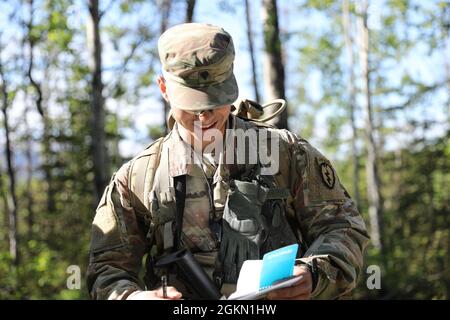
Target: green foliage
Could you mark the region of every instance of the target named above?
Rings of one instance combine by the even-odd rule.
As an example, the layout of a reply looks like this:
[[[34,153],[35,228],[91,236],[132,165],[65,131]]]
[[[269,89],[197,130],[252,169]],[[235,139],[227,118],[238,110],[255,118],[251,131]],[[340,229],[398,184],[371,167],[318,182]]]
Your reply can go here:
[[[382,279],[382,288],[381,292],[366,290],[365,281],[361,281],[355,297],[364,298],[375,298],[379,297],[403,299],[413,297],[417,299],[448,299],[450,284],[450,267],[448,258],[450,254],[450,221],[448,216],[450,200],[448,189],[450,182],[450,162],[446,154],[449,147],[450,131],[445,136],[425,144],[417,150],[403,149],[399,152],[386,154],[383,158],[384,168],[383,180],[392,182],[384,188],[386,207],[384,218],[386,246],[385,257],[380,257],[378,252],[371,248],[368,250],[366,264],[379,264],[381,260],[387,261]]]
[[[316,9],[317,10],[326,10],[336,4],[336,1],[332,0],[308,0],[310,1],[306,1],[303,8],[307,9],[312,8]]]
[[[159,126],[155,125],[156,126],[149,126],[148,129],[149,135],[153,141],[154,140],[155,140],[163,136],[164,136],[164,128],[163,126]]]
[[[4,251],[0,253],[0,273],[5,276],[0,277],[0,299],[41,299],[44,297],[48,299],[75,299],[86,298],[86,292],[82,290],[71,290],[67,289],[66,281],[69,274],[66,273],[66,268],[74,263],[66,259],[63,252],[51,249],[47,245],[44,241],[29,240],[26,244],[21,247],[23,254],[20,258],[20,265],[14,266],[8,253]],[[81,287],[84,288],[84,283]]]
[[[152,70],[149,70],[149,72],[145,73],[142,74],[139,79],[139,84],[144,87],[148,87],[153,83],[154,79],[154,74]]]

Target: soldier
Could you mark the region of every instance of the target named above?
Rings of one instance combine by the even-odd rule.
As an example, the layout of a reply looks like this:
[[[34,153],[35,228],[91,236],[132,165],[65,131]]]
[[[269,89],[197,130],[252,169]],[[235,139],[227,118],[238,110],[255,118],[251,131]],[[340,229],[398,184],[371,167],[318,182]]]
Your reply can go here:
[[[169,274],[169,286],[164,297],[160,279],[162,271],[154,267],[158,258],[181,248],[188,248],[219,290],[226,295],[233,291],[242,263],[248,259],[260,259],[264,253],[297,242],[300,248],[294,274],[303,276],[302,280],[293,286],[271,292],[266,298],[277,299],[341,298],[348,295],[355,286],[363,264],[363,254],[368,238],[364,222],[329,161],[305,140],[286,130],[280,130],[248,117],[258,106],[247,101],[233,106],[238,96],[238,88],[233,72],[234,48],[231,36],[221,28],[206,24],[188,23],[169,28],[159,39],[158,48],[163,71],[157,80],[162,95],[171,107],[169,122],[171,130],[167,136],[156,141],[118,170],[113,176],[98,206],[92,227],[87,283],[92,299],[196,299],[195,295],[179,275]],[[254,131],[257,137],[264,136],[268,138],[238,146],[237,131],[249,138]],[[262,153],[272,146],[269,163],[262,161]],[[239,154],[256,152],[256,162]],[[146,268],[145,281],[140,279],[144,256]]]

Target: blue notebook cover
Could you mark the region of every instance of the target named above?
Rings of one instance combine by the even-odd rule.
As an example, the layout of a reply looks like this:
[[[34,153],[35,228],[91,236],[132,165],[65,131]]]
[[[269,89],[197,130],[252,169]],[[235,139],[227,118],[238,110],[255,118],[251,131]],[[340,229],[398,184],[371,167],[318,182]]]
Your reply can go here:
[[[291,277],[293,273],[296,256],[298,248],[298,244],[294,244],[266,253],[263,257],[262,270],[261,270],[259,290],[264,289],[270,286],[275,282],[285,278]]]

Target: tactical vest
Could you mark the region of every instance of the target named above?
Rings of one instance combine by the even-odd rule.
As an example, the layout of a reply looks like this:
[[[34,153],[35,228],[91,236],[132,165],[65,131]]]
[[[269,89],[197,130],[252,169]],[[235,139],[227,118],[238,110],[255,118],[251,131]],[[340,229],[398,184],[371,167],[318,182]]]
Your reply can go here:
[[[297,243],[301,241],[291,227],[285,210],[286,200],[290,195],[290,191],[285,188],[280,188],[273,176],[261,175],[261,166],[259,162],[252,166],[236,179],[230,179],[230,185],[222,217],[219,223],[221,239],[219,251],[215,265],[214,279],[218,287],[223,283],[236,283],[241,268],[244,261],[250,259],[260,259],[265,253],[292,243]],[[144,217],[148,228],[147,239],[151,249],[155,244],[156,252],[152,251],[147,257],[147,267],[146,282],[149,287],[154,286],[158,280],[153,269],[155,256],[161,256],[177,248],[180,238],[176,230],[181,230],[177,215],[177,200],[174,181],[169,174],[168,149],[163,142],[170,137],[171,131],[167,137],[158,139],[133,161],[130,170],[129,183],[132,205],[138,214]],[[269,125],[251,121],[243,117],[246,128],[267,128]]]

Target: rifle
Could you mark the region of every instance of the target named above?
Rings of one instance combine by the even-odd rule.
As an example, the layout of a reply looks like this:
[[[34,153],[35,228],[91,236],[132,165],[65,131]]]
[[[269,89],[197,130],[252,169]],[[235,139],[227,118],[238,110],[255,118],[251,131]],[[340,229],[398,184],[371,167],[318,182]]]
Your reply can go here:
[[[190,251],[186,249],[180,250],[162,257],[156,262],[155,267],[160,268],[167,268],[172,266],[176,266],[181,274],[180,275],[190,287],[201,299],[218,300],[221,298],[221,294],[213,282],[195,259]]]

